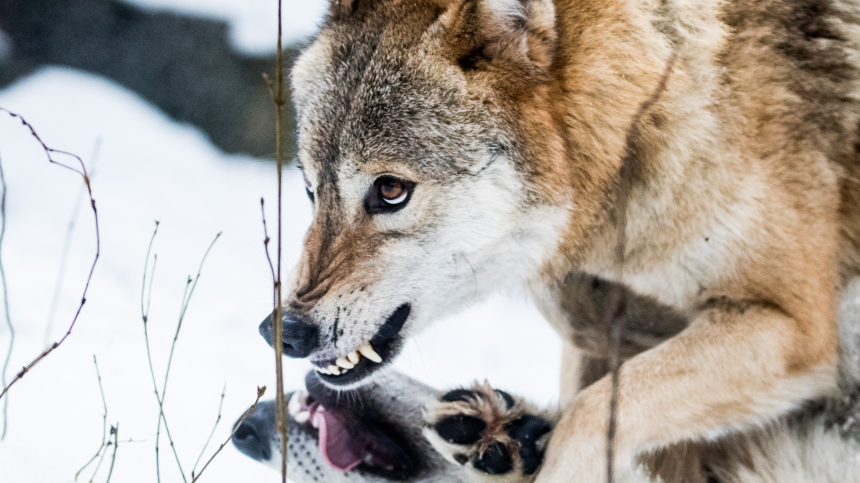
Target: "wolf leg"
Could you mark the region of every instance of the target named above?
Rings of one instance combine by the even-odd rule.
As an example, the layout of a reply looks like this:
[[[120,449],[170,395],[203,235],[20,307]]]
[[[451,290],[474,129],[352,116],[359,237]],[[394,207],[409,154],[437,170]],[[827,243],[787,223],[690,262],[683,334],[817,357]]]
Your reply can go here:
[[[485,382],[466,389],[453,390],[427,404],[425,411],[425,436],[439,453],[453,463],[465,467],[469,481],[480,482],[528,482],[533,480],[542,463],[545,449],[558,416],[554,411],[540,409],[503,391],[495,389]]]
[[[833,340],[826,332],[814,343],[799,333],[799,323],[767,305],[719,299],[705,309],[683,333],[626,361],[621,368],[614,465],[617,472],[633,471],[637,455],[685,440],[709,439],[755,427],[797,407],[804,401],[826,394],[835,388],[835,351],[826,345]],[[554,431],[544,467],[537,479],[541,482],[572,481],[589,482],[606,481],[606,453],[611,379],[605,377],[581,392],[565,411]]]

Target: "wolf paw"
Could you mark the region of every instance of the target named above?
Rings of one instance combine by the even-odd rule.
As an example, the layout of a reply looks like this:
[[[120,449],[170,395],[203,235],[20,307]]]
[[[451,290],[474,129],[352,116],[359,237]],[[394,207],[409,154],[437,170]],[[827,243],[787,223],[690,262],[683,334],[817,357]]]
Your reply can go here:
[[[430,402],[425,409],[425,436],[439,453],[451,462],[473,469],[476,481],[530,481],[541,465],[551,430],[556,418],[503,391],[493,389],[488,383],[474,385],[471,389],[457,389],[446,394],[438,400]]]

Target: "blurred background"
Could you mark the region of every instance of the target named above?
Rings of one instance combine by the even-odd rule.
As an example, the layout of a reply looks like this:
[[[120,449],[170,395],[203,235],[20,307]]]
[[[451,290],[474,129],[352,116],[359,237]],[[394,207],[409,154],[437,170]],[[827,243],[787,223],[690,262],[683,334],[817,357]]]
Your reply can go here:
[[[188,477],[217,419],[222,390],[226,387],[221,420],[197,470],[229,435],[232,424],[254,400],[257,386],[268,385],[267,399],[274,397],[273,353],[257,333],[257,326],[272,309],[271,278],[263,247],[260,199],[265,198],[270,231],[276,219],[275,112],[262,73],[273,74],[277,23],[277,0],[0,0],[0,106],[23,116],[49,147],[79,154],[89,170],[98,210],[101,250],[84,309],[69,339],[10,390],[0,403],[7,415],[0,444],[0,481],[14,483],[75,481],[75,474],[96,452],[102,439],[103,407],[92,356],[98,357],[109,425],[119,426],[119,444],[111,481],[127,483],[156,482],[155,442],[158,411],[146,352],[141,307],[149,304],[148,329],[154,373],[161,389],[188,279],[196,275],[207,246],[221,232],[204,265],[177,339],[164,408],[182,468]],[[0,313],[0,364],[5,363],[6,383],[39,353],[65,333],[77,309],[96,248],[95,224],[80,176],[48,162],[42,148],[19,121],[0,112],[0,162],[5,200],[0,250],[6,293]],[[500,294],[415,336],[396,364],[396,368],[439,388],[488,379],[495,385],[549,404],[556,399],[561,344],[521,294]],[[284,266],[286,272],[299,257],[303,235],[311,216],[300,175],[290,164],[284,174]],[[284,0],[285,54],[289,64],[314,33],[326,8],[327,0]],[[202,482],[279,481],[278,475],[227,446],[206,471]],[[183,481],[163,430],[159,446],[163,482]],[[142,300],[144,262],[156,219],[160,224],[152,249],[157,258],[151,292]],[[301,387],[308,364],[285,359],[285,384],[288,390]],[[106,481],[113,449],[94,476],[95,463],[80,474],[77,481]],[[284,155],[292,159],[294,122],[290,110]],[[58,155],[57,159],[73,165],[75,159]]]

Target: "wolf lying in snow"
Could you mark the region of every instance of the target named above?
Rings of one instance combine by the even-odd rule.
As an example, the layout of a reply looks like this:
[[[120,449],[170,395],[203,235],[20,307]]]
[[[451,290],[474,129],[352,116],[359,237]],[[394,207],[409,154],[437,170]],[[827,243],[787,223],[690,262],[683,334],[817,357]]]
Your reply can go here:
[[[392,371],[381,380],[359,388],[355,397],[346,397],[322,386],[311,374],[307,379],[313,396],[301,390],[290,395],[288,460],[290,479],[295,482],[364,483],[399,481],[414,483],[468,483],[473,481],[528,482],[530,477],[514,472],[494,471],[480,480],[470,468],[444,458],[458,451],[438,453],[423,435],[438,429],[435,401],[443,398],[443,393]],[[745,483],[860,483],[860,278],[848,289],[840,311],[841,358],[840,392],[807,405],[763,426],[678,452],[677,448],[641,458],[646,467],[618,479],[618,483],[672,482]],[[526,459],[539,455],[546,422],[557,421],[554,410],[541,410],[502,391],[494,392],[482,384],[476,397],[488,399],[508,411],[508,401],[514,400],[511,420],[520,420],[518,437],[504,442],[513,466],[526,466]],[[280,438],[275,428],[274,402],[261,403],[238,430],[233,441],[242,452],[274,468],[280,470]],[[645,299],[628,294],[631,311],[641,323],[626,336],[631,357],[639,340],[641,350],[669,336],[677,329],[664,325],[674,315]],[[598,305],[605,295],[605,286],[595,286],[589,277],[575,277],[579,286],[576,310],[582,320],[593,320],[606,309]],[[496,443],[505,438],[496,431],[484,436],[484,443]],[[587,377],[600,378],[600,368]],[[671,453],[682,454],[682,459],[671,459]],[[461,426],[464,419],[455,416],[453,420]],[[485,427],[495,423],[490,416]],[[459,451],[467,451],[470,446],[461,446]],[[458,395],[454,390],[447,399]],[[663,417],[659,411],[653,417]]]
[[[431,413],[433,431],[427,432],[436,449],[478,479],[604,482],[611,381],[605,376],[582,388],[580,372],[592,373],[606,357],[605,331],[577,319],[571,305],[570,273],[584,272],[620,283],[673,309],[688,321],[677,334],[628,358],[622,366],[614,467],[622,474],[635,472],[642,455],[657,452],[660,471],[708,473],[707,459],[695,442],[732,440],[837,390],[837,304],[847,283],[860,272],[860,0],[333,0],[321,30],[291,71],[298,122],[299,157],[314,213],[302,256],[287,286],[283,333],[273,336],[266,322],[261,328],[292,357],[308,357],[318,370],[314,380],[331,389],[356,389],[373,382],[376,372],[396,356],[406,335],[498,289],[524,289],[565,341],[563,406],[544,455],[534,447],[535,465],[518,460],[511,450],[517,443],[500,430],[520,408],[475,392],[443,397]],[[466,423],[444,426],[453,415]],[[660,98],[640,113],[656,91]]]

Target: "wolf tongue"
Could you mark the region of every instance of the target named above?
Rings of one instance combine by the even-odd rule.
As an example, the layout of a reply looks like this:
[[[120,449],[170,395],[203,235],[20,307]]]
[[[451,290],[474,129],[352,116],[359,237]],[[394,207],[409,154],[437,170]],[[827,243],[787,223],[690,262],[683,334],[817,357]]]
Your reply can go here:
[[[312,417],[319,430],[319,449],[326,462],[336,469],[343,471],[348,471],[361,464],[365,452],[361,445],[355,444],[354,435],[360,432],[359,425],[348,415],[337,410],[327,410],[320,411],[315,406],[312,410]]]
[[[359,417],[349,410],[321,408],[317,403],[310,407],[311,417],[318,429],[319,449],[326,462],[338,470],[348,471],[363,463],[369,466],[395,474],[399,474],[408,470],[410,462],[408,456],[387,436],[364,423]]]

